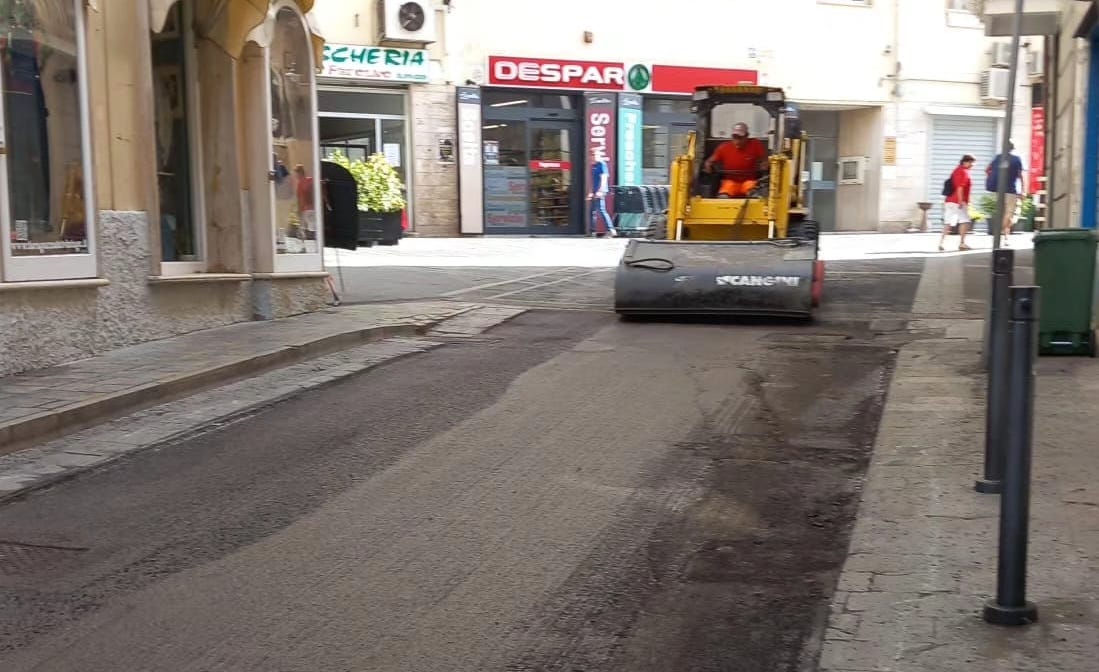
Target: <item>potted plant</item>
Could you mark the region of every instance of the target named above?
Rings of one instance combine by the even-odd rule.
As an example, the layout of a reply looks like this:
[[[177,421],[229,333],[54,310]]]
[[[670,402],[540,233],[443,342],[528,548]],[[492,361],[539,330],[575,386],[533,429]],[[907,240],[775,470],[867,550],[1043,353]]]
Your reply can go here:
[[[1027,196],[1021,199],[1021,207],[1019,220],[1017,226],[1014,230],[1025,232],[1032,232],[1035,228],[1035,221],[1037,213],[1037,205],[1034,200],[1033,196]]]
[[[356,180],[358,191],[359,243],[368,246],[376,243],[383,245],[396,245],[402,236],[402,214],[406,206],[403,184],[398,173],[387,161],[382,153],[373,154],[366,161],[360,160],[351,161],[337,150],[327,160],[342,166],[348,170]]]

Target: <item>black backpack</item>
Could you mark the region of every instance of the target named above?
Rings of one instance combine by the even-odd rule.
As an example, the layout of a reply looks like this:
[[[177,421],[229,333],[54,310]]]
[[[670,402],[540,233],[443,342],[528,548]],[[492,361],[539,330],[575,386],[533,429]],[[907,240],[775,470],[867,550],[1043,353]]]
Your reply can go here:
[[[944,181],[942,190],[941,195],[949,197],[955,193],[955,189],[953,181],[951,176]]]

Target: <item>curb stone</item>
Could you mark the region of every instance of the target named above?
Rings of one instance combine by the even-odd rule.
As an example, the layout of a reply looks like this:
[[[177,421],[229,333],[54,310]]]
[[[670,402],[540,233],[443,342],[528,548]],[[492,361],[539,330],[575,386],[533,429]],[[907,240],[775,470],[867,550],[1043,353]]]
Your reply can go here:
[[[248,356],[229,363],[189,372],[113,393],[94,396],[60,407],[0,424],[0,455],[11,453],[34,444],[94,425],[100,422],[238,380],[320,357],[352,347],[389,338],[419,336],[446,321],[480,308],[476,305],[460,308],[442,317],[411,319],[405,324],[376,326],[353,329],[302,343],[282,346]]]
[[[511,320],[527,311],[495,307],[477,307],[461,311],[451,318],[438,320],[419,337],[393,337],[290,365],[151,407],[54,440],[46,444],[0,456],[0,505],[146,450],[170,446],[245,419],[308,391],[321,390],[365,371],[443,346],[453,338],[456,343]]]

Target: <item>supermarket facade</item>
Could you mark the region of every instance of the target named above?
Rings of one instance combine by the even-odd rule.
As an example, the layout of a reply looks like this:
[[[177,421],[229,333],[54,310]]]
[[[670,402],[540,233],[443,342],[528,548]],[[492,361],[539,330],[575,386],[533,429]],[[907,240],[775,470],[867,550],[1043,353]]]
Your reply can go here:
[[[367,69],[320,78],[321,142],[333,145],[348,141],[347,127],[327,132],[331,115],[352,114],[327,102],[335,91],[359,90],[355,114],[403,119],[402,170],[407,182],[411,230],[422,236],[483,235],[577,235],[587,231],[587,164],[594,146],[608,159],[613,184],[665,184],[672,158],[683,149],[694,120],[689,110],[693,86],[753,83],[784,88],[812,139],[811,184],[814,214],[826,231],[904,231],[921,220],[920,203],[931,203],[931,228],[940,220],[942,182],[965,152],[984,162],[993,159],[1005,119],[1004,39],[986,38],[981,21],[968,2],[887,3],[781,0],[733,12],[722,0],[695,0],[696,16],[713,16],[713,23],[670,14],[657,21],[644,11],[604,16],[579,0],[565,0],[533,30],[509,30],[511,16],[502,0],[425,1],[431,20],[399,42],[379,40],[375,16],[352,3],[323,5],[316,12],[327,41],[361,53],[393,51],[392,63],[407,63],[404,53],[414,49],[420,74],[414,79],[399,72],[408,66]],[[1013,135],[1020,155],[1030,158],[1032,79],[1024,75],[1019,82]],[[727,41],[721,16],[763,27],[735,49],[704,47]],[[874,39],[833,42],[824,50],[814,26],[840,23]],[[384,128],[366,128],[357,144],[396,157],[396,130],[387,140]],[[783,31],[768,32],[769,17],[789,12],[799,17]],[[697,37],[686,45],[667,39],[670,23]],[[949,56],[926,49],[928,42],[953,44]],[[384,110],[379,100],[384,93],[393,104]]]

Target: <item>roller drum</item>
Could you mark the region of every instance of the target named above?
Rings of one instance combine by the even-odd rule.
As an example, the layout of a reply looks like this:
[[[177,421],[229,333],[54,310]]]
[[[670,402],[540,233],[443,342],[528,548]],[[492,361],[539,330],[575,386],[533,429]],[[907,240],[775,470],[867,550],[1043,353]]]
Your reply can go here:
[[[622,315],[699,315],[809,318],[813,307],[814,264],[817,258],[816,240],[789,240],[733,242],[702,242],[639,240],[630,241],[617,269],[615,281],[615,311]]]

